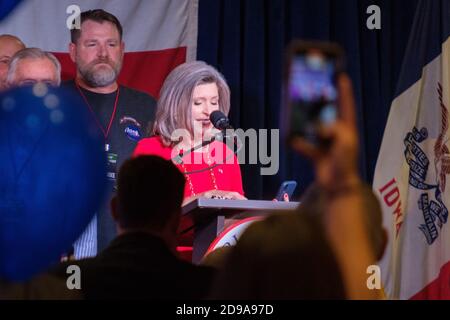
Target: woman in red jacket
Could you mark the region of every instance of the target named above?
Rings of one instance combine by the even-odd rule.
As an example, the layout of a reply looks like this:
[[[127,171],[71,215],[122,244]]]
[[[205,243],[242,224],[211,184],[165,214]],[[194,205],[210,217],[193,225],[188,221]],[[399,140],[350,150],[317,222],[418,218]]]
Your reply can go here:
[[[214,137],[217,132],[208,118],[213,111],[219,110],[227,115],[230,108],[230,90],[224,78],[215,68],[200,61],[182,64],[173,70],[166,79],[161,89],[152,133],[153,137],[142,139],[138,144],[132,156],[145,155],[158,155],[165,159],[172,159],[186,178],[186,183],[184,195],[186,203],[199,197],[230,199],[244,199],[240,167],[237,159],[232,150],[220,141],[215,141],[192,152],[189,151]]]

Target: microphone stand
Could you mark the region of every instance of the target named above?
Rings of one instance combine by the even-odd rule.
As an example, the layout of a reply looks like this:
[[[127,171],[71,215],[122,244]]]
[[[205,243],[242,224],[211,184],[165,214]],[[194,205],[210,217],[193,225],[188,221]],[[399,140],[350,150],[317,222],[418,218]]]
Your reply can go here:
[[[178,164],[182,164],[183,162],[182,157],[191,153],[198,149],[210,144],[216,140],[216,136],[213,136],[211,139],[203,141],[202,143],[192,148],[185,152],[181,152],[181,153],[173,158],[172,157],[172,161]]]
[[[181,152],[176,156],[171,159],[174,163],[181,165],[183,163],[183,159],[182,159],[184,156],[189,154],[198,149],[208,145],[217,140],[230,137],[226,135],[226,129],[223,129],[218,133],[214,135],[211,139],[203,141],[202,143],[192,148],[185,152]],[[237,135],[234,134],[232,135],[234,146],[237,146],[238,150],[236,152],[234,149],[232,150],[233,154],[237,154],[242,146],[242,141],[240,147],[237,141],[241,141],[240,140]],[[201,169],[185,173],[188,174],[194,173],[198,172],[201,172],[216,166],[218,165],[216,163],[215,165],[206,169]]]

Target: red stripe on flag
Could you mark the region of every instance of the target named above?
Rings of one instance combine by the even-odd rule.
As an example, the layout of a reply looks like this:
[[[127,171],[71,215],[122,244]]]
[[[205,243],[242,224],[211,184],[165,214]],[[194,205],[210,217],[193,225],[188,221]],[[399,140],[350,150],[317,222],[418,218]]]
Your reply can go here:
[[[186,47],[181,47],[177,48],[155,51],[133,52],[126,52],[124,56],[123,68],[119,77],[119,82],[124,85],[128,86],[132,88],[146,92],[158,99],[160,89],[165,79],[172,69],[186,61]],[[62,81],[75,78],[76,71],[74,63],[72,62],[68,53],[54,53],[60,62],[62,67]]]
[[[441,267],[440,271],[439,276],[420,291],[410,298],[412,300],[446,300],[450,299],[450,261]]]
[[[54,52],[52,53],[54,54],[61,64],[61,69],[62,67],[61,73],[61,77],[62,81],[68,80],[74,78],[76,73],[76,69],[74,64],[71,59],[68,53],[64,53]]]
[[[185,62],[186,60],[186,47],[182,47],[178,48],[158,51],[136,52],[130,52],[125,54],[123,68],[118,81],[123,84],[139,90],[147,92],[155,98],[159,98],[159,91],[167,75],[177,66]]]

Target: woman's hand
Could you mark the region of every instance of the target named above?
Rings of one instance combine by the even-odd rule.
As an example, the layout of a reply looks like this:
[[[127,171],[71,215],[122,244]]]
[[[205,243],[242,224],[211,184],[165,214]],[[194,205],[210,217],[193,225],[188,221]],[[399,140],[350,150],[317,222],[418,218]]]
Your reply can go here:
[[[288,202],[290,201],[289,196],[286,192],[285,194],[284,192],[282,200],[284,202]],[[271,201],[276,201],[277,203],[278,199],[275,198]]]
[[[214,199],[222,199],[243,200],[247,200],[247,198],[237,192],[220,190],[210,190],[201,193],[194,196],[189,197],[184,200],[182,206],[183,206],[197,199],[202,197]]]
[[[203,197],[210,198],[214,199],[214,198],[219,199],[223,199],[242,200],[247,200],[247,198],[240,194],[240,193],[232,191],[216,190],[210,190],[203,193],[202,194]]]

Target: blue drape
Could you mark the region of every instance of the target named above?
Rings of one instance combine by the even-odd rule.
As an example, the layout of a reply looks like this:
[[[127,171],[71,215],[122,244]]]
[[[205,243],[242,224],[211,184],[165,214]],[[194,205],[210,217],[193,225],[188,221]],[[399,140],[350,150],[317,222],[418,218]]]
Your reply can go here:
[[[264,0],[200,0],[199,9],[198,58],[215,66],[224,74],[232,90],[230,119],[234,126],[242,129],[280,128],[280,111],[284,49],[291,40],[295,38],[327,40],[339,42],[346,51],[347,70],[354,83],[360,138],[360,171],[366,182],[371,182],[390,106],[395,94],[397,82],[418,0]],[[308,161],[294,154],[283,143],[280,152],[280,170],[276,176],[261,176],[258,165],[242,165],[245,192],[249,198],[270,198],[274,196],[279,185],[283,180],[293,179],[300,183],[296,195],[300,195],[313,179],[312,167]],[[381,8],[381,30],[369,30],[365,24],[370,15],[366,13],[367,7],[374,4]]]

